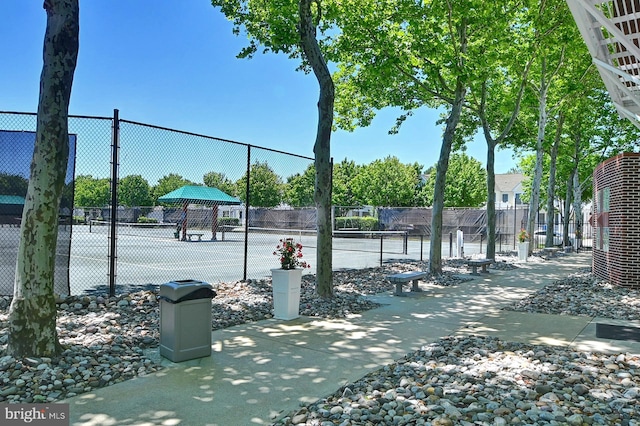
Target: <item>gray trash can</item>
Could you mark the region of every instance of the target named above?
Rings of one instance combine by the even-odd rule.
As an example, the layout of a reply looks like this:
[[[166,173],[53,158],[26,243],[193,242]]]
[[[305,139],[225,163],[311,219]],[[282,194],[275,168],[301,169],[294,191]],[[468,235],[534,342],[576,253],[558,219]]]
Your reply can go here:
[[[160,285],[159,293],[160,307],[160,355],[174,362],[179,362],[196,358],[211,356],[211,300],[216,294],[211,285],[205,282],[193,280],[180,280],[170,282]]]

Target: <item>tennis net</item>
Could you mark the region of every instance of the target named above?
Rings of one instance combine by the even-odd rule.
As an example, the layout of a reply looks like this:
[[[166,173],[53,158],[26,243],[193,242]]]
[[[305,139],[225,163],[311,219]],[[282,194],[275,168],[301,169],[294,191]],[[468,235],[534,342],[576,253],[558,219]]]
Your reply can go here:
[[[116,222],[117,235],[123,235],[138,236],[147,238],[162,239],[175,238],[174,234],[177,229],[177,224],[173,223],[132,223]],[[109,234],[111,229],[112,224],[108,221],[100,220],[90,220],[88,227],[89,233],[98,234]]]
[[[405,231],[370,231],[348,230],[338,230],[333,232],[333,238],[332,245],[333,251],[385,252],[389,253],[406,254],[407,250],[408,233]],[[277,237],[274,241],[279,241],[279,239],[292,238],[306,247],[317,247],[317,231],[315,230],[269,228],[249,227],[248,235],[249,241],[258,241],[262,242],[268,239],[273,239]]]
[[[408,234],[404,231],[379,231],[337,230],[333,233],[333,251],[380,252],[406,254],[407,248]],[[280,239],[292,238],[307,248],[317,247],[317,230],[255,227],[249,227],[248,232],[242,227],[225,226],[219,225],[216,230],[216,241],[227,241],[244,242],[246,237],[249,245],[266,246],[277,245]],[[117,222],[117,236],[132,236],[144,238],[164,240],[182,238],[182,231],[177,223],[129,223]],[[91,220],[88,227],[90,233],[109,235],[111,227],[111,222],[102,220]],[[213,236],[210,228],[193,227],[187,229],[187,234],[200,234],[200,238],[193,238],[198,241],[211,241]]]

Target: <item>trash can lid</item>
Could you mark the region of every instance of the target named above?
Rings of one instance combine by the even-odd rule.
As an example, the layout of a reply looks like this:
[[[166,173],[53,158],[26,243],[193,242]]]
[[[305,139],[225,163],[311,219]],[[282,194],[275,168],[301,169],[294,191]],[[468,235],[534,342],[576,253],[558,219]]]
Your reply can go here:
[[[203,296],[213,297],[215,294],[210,284],[202,281],[192,280],[178,280],[165,283],[160,285],[159,292],[160,297],[173,301],[186,300],[185,297],[197,292]],[[206,298],[204,297],[196,297],[199,298]]]

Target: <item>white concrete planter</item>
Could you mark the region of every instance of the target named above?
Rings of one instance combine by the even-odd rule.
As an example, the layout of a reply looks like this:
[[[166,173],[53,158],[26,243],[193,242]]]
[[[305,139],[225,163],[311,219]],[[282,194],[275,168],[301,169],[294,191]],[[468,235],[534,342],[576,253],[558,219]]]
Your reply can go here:
[[[299,317],[299,311],[301,284],[302,269],[293,269],[289,270],[281,269],[271,269],[272,275],[272,281],[274,308],[274,318],[286,320],[294,319]]]
[[[522,261],[527,261],[528,253],[529,241],[524,241],[526,242],[519,242],[518,245],[518,259]]]

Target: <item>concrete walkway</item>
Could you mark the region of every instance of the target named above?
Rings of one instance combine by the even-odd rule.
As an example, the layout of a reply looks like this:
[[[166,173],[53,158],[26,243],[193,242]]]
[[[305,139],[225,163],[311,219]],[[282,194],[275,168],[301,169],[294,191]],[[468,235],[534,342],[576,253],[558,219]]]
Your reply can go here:
[[[304,404],[313,402],[376,369],[443,336],[472,334],[493,335],[508,341],[521,341],[539,344],[564,345],[586,350],[640,353],[640,343],[602,340],[595,337],[595,319],[589,318],[501,311],[502,307],[525,296],[549,283],[567,276],[579,268],[590,266],[591,253],[566,255],[543,263],[521,263],[519,270],[495,271],[454,287],[420,285],[426,291],[409,297],[395,297],[391,293],[371,297],[385,306],[340,320],[327,320],[304,317],[292,321],[266,320],[213,332],[213,353],[210,357],[178,363],[162,360],[167,368],[156,374],[131,380],[62,401],[70,404],[71,425],[179,425],[194,426],[265,425]]]

